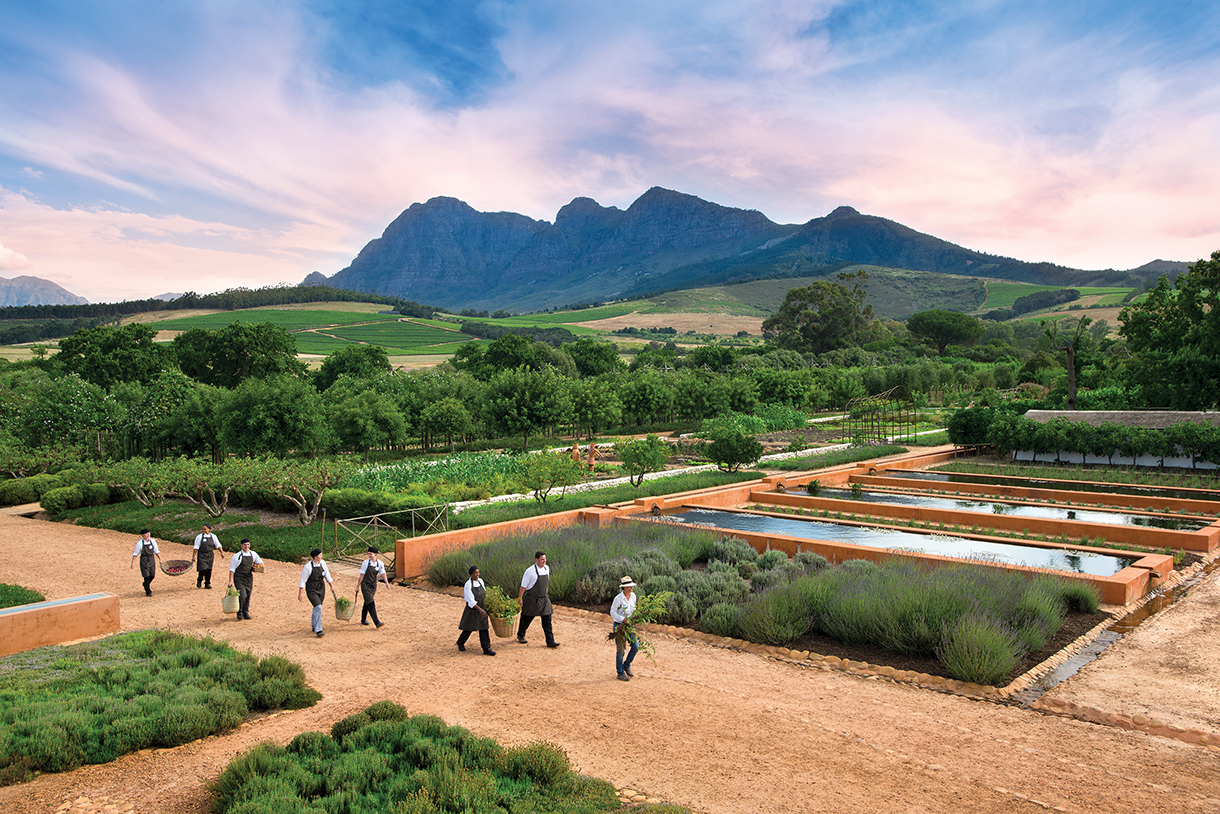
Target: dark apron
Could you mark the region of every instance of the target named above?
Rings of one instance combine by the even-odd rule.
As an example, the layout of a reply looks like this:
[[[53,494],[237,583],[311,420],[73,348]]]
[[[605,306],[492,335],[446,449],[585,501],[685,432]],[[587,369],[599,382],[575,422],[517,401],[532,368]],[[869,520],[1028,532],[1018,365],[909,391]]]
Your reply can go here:
[[[375,564],[370,563],[362,578],[360,586],[363,598],[364,604],[371,604],[374,602],[379,574]]]
[[[252,554],[247,554],[240,557],[240,561],[234,572],[234,584],[239,587],[244,587],[251,590],[253,586],[253,571],[254,563]]]
[[[488,617],[480,613],[477,609],[465,605],[459,625],[459,630],[468,631],[488,630]],[[472,585],[472,592],[477,605],[482,606],[486,593],[485,585],[481,584]]]
[[[544,575],[539,572],[536,564],[535,569],[537,577],[535,584],[523,594],[521,610],[523,616],[543,616],[552,614],[552,605],[548,595],[549,573]]]
[[[213,542],[215,537],[209,534],[201,540],[197,556],[197,571],[202,572],[213,570],[215,546]]]
[[[142,544],[140,556],[140,571],[143,578],[152,579],[155,575],[155,558],[152,541]]]
[[[312,569],[310,575],[307,579],[305,585],[305,592],[311,603],[315,607],[321,605],[325,597],[325,590],[324,571],[322,565],[312,565]]]

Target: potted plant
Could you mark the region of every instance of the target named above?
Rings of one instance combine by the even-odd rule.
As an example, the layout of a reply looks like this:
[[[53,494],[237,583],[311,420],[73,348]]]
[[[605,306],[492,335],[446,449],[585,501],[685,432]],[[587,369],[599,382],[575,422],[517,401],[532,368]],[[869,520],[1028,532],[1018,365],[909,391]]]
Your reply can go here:
[[[492,629],[498,638],[509,638],[512,626],[512,621],[518,612],[519,608],[515,600],[509,597],[500,586],[492,586],[486,590],[483,602],[483,608],[488,614]]]
[[[222,612],[227,614],[232,613],[238,613],[240,606],[240,601],[238,592],[235,587],[229,586],[226,590],[225,594],[221,597],[222,607]]]
[[[352,600],[342,596],[336,596],[335,601],[335,615],[338,620],[347,621],[351,619],[354,613],[355,606]]]

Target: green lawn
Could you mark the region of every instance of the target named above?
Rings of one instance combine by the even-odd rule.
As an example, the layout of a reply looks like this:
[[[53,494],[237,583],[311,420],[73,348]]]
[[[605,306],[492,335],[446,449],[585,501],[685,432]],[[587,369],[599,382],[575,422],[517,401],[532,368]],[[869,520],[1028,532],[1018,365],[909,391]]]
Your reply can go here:
[[[271,308],[261,308],[211,314],[161,321],[154,324],[158,330],[188,330],[192,328],[218,329],[239,321],[250,323],[270,322],[291,331],[360,323],[397,320],[398,316],[348,311]]]

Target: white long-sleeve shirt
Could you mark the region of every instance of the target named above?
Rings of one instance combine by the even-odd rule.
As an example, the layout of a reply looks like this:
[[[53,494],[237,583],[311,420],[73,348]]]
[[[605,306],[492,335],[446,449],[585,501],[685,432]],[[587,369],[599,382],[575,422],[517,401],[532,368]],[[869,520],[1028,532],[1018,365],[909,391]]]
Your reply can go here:
[[[470,608],[476,607],[477,603],[474,596],[473,590],[476,584],[485,589],[485,582],[481,579],[476,580],[469,580],[465,583],[463,593],[466,604]]]
[[[229,570],[234,573],[240,564],[244,553],[239,549],[233,556],[231,560]],[[264,564],[263,562],[257,553],[252,550],[248,552],[253,558],[252,565],[257,566]]]
[[[629,599],[621,592],[616,596],[611,605],[610,614],[614,623],[621,623],[633,613],[635,609],[637,597],[634,590]]]
[[[299,587],[304,588],[308,579],[311,576],[314,566],[312,559],[304,565],[300,580]],[[319,565],[321,566],[325,582],[329,584],[333,584],[333,580],[328,567],[324,560],[320,560]]]

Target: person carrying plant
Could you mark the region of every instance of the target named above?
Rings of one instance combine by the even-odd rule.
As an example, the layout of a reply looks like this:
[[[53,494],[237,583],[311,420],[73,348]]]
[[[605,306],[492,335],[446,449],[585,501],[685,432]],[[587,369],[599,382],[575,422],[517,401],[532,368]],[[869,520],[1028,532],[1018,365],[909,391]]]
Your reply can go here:
[[[157,541],[150,536],[150,530],[146,528],[141,531],[141,537],[137,540],[133,554],[130,568],[134,569],[138,557],[141,574],[143,578],[143,586],[146,596],[152,596],[150,585],[156,574],[156,562],[160,562],[161,558]]]
[[[197,588],[211,589],[210,581],[214,562],[214,553],[218,550],[223,552],[223,548],[217,537],[212,532],[212,525],[204,523],[200,534],[195,537],[191,558],[197,569]]]
[[[493,656],[497,654],[491,649],[488,628],[488,612],[482,607],[486,594],[486,585],[480,577],[479,567],[472,565],[469,570],[469,580],[464,584],[463,594],[465,605],[459,624],[460,633],[457,644],[459,651],[465,652],[465,644],[472,632],[478,630],[479,639],[484,655]]]
[[[629,576],[623,576],[620,581],[620,592],[612,602],[610,612],[613,623],[612,635],[616,643],[616,668],[618,680],[629,681],[633,675],[631,665],[639,649],[639,641],[634,632],[618,635],[620,627],[635,611],[637,599],[634,593],[635,582]],[[629,647],[629,652],[625,659],[623,654]]]
[[[517,641],[522,644],[526,644],[525,633],[535,616],[539,616],[546,640],[547,647],[554,648],[561,646],[554,638],[552,627],[552,618],[553,608],[548,594],[549,576],[550,572],[546,562],[546,553],[538,550],[535,555],[535,563],[524,572],[517,600],[521,607],[521,619],[518,627]]]
[[[325,596],[326,585],[330,585],[332,596],[337,600],[332,577],[328,567],[322,557],[322,549],[316,548],[310,552],[310,560],[303,566],[298,593],[298,601],[302,601],[307,595],[312,605],[311,628],[319,639],[324,635],[321,622],[321,606]]]
[[[375,605],[375,594],[377,590],[378,576],[384,581],[388,590],[389,584],[384,565],[377,556],[379,552],[378,548],[374,546],[369,546],[367,551],[368,557],[360,566],[360,589],[363,599],[361,618],[361,624],[368,626],[370,617],[375,627],[379,629],[385,625],[379,621]]]
[[[240,600],[239,608],[236,618],[250,620],[249,605],[254,584],[253,575],[255,568],[262,566],[263,562],[257,553],[251,550],[251,542],[249,538],[243,538],[240,543],[240,549],[231,559],[229,570],[229,585],[237,589]]]

